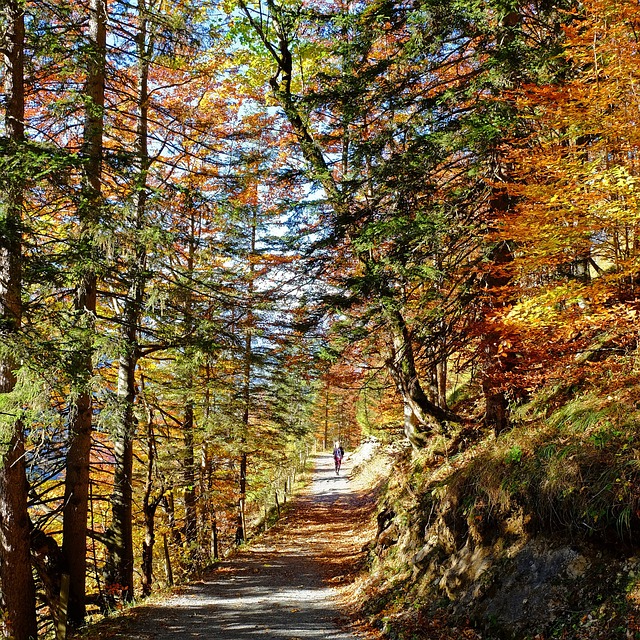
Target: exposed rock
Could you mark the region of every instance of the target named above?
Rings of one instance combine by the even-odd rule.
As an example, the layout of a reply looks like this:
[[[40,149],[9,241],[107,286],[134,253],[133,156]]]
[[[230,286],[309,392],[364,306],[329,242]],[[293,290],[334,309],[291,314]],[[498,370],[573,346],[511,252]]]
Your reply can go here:
[[[412,557],[412,564],[416,565],[420,565],[431,558],[434,554],[439,553],[443,550],[443,547],[440,540],[437,535],[430,536],[425,545],[420,548]]]
[[[378,535],[377,542],[377,547],[381,549],[385,549],[390,547],[394,545],[398,542],[399,536],[399,531],[397,526],[395,523],[387,527],[383,532]]]
[[[586,572],[590,566],[590,562],[582,555],[578,555],[567,567],[567,573],[568,577],[575,580],[582,577]]]
[[[467,585],[471,585],[480,579],[483,574],[491,567],[493,558],[489,549],[482,547],[475,547],[469,542],[457,553],[450,557],[444,568],[443,574],[438,583],[440,587],[450,599],[455,599],[463,588]],[[472,592],[477,591],[473,587]]]
[[[377,521],[376,553],[370,555],[371,571],[368,592],[376,594],[367,603],[365,613],[372,616],[390,639],[481,637],[487,640],[515,640],[558,637],[591,640],[640,638],[640,559],[634,530],[623,540],[605,536],[597,537],[567,526],[551,525],[532,506],[531,486],[507,474],[510,484],[504,485],[502,461],[487,458],[490,471],[480,475],[458,472],[455,465],[463,461],[453,461],[446,474],[437,468],[429,478],[423,458],[414,465],[395,465]],[[571,459],[563,458],[563,473],[573,472]],[[465,628],[465,635],[452,633],[456,627]],[[438,635],[440,627],[446,628],[449,635]],[[403,476],[399,470],[414,474]]]
[[[575,568],[582,565],[584,559],[575,549],[562,546],[554,548],[545,541],[528,541],[512,558],[482,554],[484,564],[478,565],[486,571],[492,564],[491,578],[482,591],[473,581],[464,593],[458,593],[458,614],[473,610],[473,617],[511,631],[514,637],[520,637],[537,624],[553,622],[559,612],[567,607],[572,585],[566,583],[579,578]]]
[[[377,524],[378,526],[377,537],[379,537],[381,533],[391,525],[393,519],[396,515],[392,509],[387,506],[380,511],[377,516]]]

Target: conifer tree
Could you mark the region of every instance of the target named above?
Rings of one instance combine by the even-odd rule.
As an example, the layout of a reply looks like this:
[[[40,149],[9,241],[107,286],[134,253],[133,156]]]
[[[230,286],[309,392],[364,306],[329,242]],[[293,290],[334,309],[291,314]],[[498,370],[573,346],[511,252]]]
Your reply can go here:
[[[76,380],[71,401],[69,424],[69,442],[66,460],[65,503],[63,518],[63,539],[62,550],[70,580],[69,621],[71,625],[81,625],[85,617],[86,547],[88,508],[89,466],[93,420],[92,396],[93,348],[97,294],[96,262],[97,258],[96,234],[102,215],[102,176],[107,22],[106,3],[102,0],[90,0],[87,39],[87,73],[85,87],[85,107],[83,145],[83,168],[82,185],[77,215],[80,229],[80,278],[75,291],[75,322],[83,334],[82,343],[76,346],[73,376]]]
[[[2,405],[2,415],[0,421],[0,607],[5,611],[0,626],[3,635],[19,640],[35,640],[37,632],[35,594],[30,551],[30,527],[27,509],[27,482],[25,466],[25,437],[20,401],[14,398],[16,391],[16,371],[19,366],[16,349],[16,338],[21,326],[22,316],[22,217],[24,194],[25,166],[22,158],[25,151],[24,62],[24,6],[17,0],[3,0],[0,4],[0,51],[5,69],[4,86],[5,109],[4,118],[4,135],[0,139],[3,155],[13,161],[2,170],[0,200],[0,335],[3,343],[0,353],[0,401]]]

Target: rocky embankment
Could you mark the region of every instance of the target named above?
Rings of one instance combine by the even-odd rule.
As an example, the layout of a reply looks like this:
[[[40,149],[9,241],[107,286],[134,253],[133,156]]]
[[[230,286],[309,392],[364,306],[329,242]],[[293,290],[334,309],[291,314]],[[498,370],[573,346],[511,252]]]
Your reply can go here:
[[[360,604],[360,613],[366,616],[390,638],[412,640],[422,638],[543,639],[552,638],[617,639],[640,638],[639,590],[640,556],[632,540],[600,535],[593,538],[570,527],[544,527],[535,508],[527,511],[525,499],[516,500],[514,491],[502,505],[475,488],[468,466],[473,464],[471,457],[437,462],[427,453],[418,454],[398,446],[393,450],[380,446],[370,465],[388,469],[388,480],[380,493],[376,536],[369,546],[369,571],[352,587],[349,596]],[[486,484],[486,475],[475,480]]]

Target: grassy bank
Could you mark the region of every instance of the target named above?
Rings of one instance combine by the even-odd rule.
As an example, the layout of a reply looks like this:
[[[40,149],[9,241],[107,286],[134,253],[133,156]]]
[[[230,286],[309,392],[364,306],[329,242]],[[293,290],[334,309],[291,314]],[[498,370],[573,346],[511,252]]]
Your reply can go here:
[[[638,532],[640,528],[640,377],[628,376],[615,380],[586,375],[579,383],[549,385],[512,411],[514,427],[496,437],[472,421],[445,435],[435,436],[426,449],[395,451],[392,472],[380,497],[377,535],[368,556],[368,573],[351,589],[361,611],[390,637],[405,640],[428,638],[578,638],[583,639],[640,638]],[[470,386],[463,395],[464,407],[477,406],[479,397]]]

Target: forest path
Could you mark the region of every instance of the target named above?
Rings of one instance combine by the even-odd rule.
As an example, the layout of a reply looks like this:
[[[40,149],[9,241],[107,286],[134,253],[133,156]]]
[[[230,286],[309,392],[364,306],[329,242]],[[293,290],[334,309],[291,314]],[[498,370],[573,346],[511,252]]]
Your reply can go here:
[[[363,547],[372,534],[367,525],[373,504],[370,491],[354,487],[348,477],[352,463],[347,455],[340,475],[336,477],[331,454],[317,455],[312,483],[300,494],[276,525],[230,559],[221,563],[201,581],[185,586],[180,593],[162,602],[135,607],[125,616],[114,620],[107,633],[99,636],[105,640],[168,640],[197,638],[219,640],[348,640],[377,637],[372,631],[349,631],[346,617],[340,612],[335,587],[348,581],[357,570]]]

